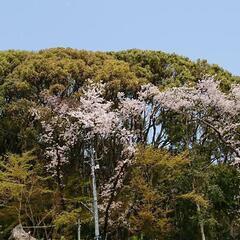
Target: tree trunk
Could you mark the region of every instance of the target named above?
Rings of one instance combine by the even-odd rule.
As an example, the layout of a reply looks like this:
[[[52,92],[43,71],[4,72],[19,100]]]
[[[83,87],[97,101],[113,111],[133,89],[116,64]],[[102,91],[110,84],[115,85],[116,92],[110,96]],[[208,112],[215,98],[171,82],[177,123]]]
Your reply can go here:
[[[92,155],[91,158],[91,170],[92,180],[93,196],[93,211],[94,215],[95,231],[95,239],[98,240],[100,239],[99,224],[98,210],[97,193],[96,181],[95,170],[95,166],[94,155]]]
[[[201,235],[202,240],[206,240],[205,235],[204,228],[204,224],[202,220],[200,218],[199,222]],[[200,216],[201,210],[199,204],[197,204],[197,211]]]

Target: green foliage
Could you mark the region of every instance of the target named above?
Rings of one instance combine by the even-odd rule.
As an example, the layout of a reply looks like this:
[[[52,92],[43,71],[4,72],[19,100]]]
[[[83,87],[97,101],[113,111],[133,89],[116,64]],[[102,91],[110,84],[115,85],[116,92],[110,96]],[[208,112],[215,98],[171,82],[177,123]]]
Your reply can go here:
[[[34,158],[31,152],[26,152],[28,153],[24,153],[21,157],[15,154],[10,154],[7,158],[6,163],[3,161],[0,162],[0,166],[2,169],[0,172],[0,190],[2,197],[3,197],[9,200],[9,199],[14,198],[18,198],[26,184],[27,179],[30,177],[31,173],[30,169],[31,167],[30,160],[31,162]]]
[[[207,208],[208,206],[208,202],[205,198],[204,200],[204,197],[199,194],[198,194],[193,191],[185,194],[181,194],[183,195],[178,196],[178,198],[191,201],[195,204],[197,204],[203,207],[203,208]]]
[[[132,167],[131,175],[129,185],[125,186],[126,192],[123,193],[123,199],[120,201],[127,201],[125,207],[134,206],[126,221],[129,221],[129,226],[132,226],[131,232],[139,237],[144,236],[144,239],[155,239],[155,235],[160,239],[167,239],[172,235],[174,219],[173,216],[176,198],[179,194],[179,178],[184,176],[186,167],[190,163],[187,157],[188,153],[184,153],[180,155],[173,155],[166,151],[162,150],[158,150],[151,147],[143,148],[145,147],[140,147],[137,154],[135,163]],[[170,193],[174,188],[174,192]]]
[[[79,212],[81,212],[77,209],[72,210],[74,211],[68,212],[63,212],[55,218],[54,223],[55,224],[57,229],[59,229],[65,225],[70,225],[68,224],[76,223],[79,217]]]
[[[126,61],[130,64],[131,68],[136,74],[138,77],[145,78],[152,83],[161,87],[165,87],[180,86],[184,84],[190,84],[195,82],[201,79],[205,75],[216,75],[217,79],[221,80],[224,89],[228,89],[232,81],[237,81],[238,78],[232,76],[229,72],[225,71],[217,65],[215,64],[212,65],[208,64],[206,60],[198,60],[194,62],[189,59],[185,57],[174,54],[167,54],[163,52],[159,51],[143,51],[135,49],[131,50],[124,51],[118,52],[112,52],[111,55],[116,56],[117,59]]]
[[[45,183],[47,180],[37,175],[40,169],[36,162],[36,157],[31,150],[30,152],[25,152],[19,155],[17,154],[9,154],[3,157],[0,161],[0,215],[2,227],[4,230],[2,235],[8,234],[12,226],[22,222],[29,222],[33,223],[42,219],[47,220],[52,211],[46,211],[46,206],[49,206],[49,200],[51,203],[51,198],[52,192],[46,187]]]

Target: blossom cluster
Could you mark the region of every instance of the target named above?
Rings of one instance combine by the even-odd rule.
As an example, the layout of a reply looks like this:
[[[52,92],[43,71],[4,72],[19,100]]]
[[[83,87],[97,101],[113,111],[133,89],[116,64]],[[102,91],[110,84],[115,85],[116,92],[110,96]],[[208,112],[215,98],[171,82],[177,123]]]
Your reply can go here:
[[[70,122],[67,118],[63,118],[58,115],[51,117],[47,122],[43,120],[41,122],[43,132],[40,137],[40,141],[45,145],[45,154],[46,158],[50,160],[47,166],[47,170],[51,172],[55,175],[57,174],[57,168],[59,169],[68,162],[68,155],[71,148],[75,143],[77,139],[77,135],[75,134],[77,129],[77,125]]]
[[[97,135],[103,138],[106,138],[110,136],[114,130],[119,124],[119,120],[118,116],[116,112],[112,110],[112,101],[107,101],[102,97],[102,93],[104,88],[104,84],[97,84],[95,85],[91,85],[84,89],[78,105],[77,107],[73,109],[68,112],[69,115],[76,119],[81,127],[87,130],[87,138],[91,138]]]

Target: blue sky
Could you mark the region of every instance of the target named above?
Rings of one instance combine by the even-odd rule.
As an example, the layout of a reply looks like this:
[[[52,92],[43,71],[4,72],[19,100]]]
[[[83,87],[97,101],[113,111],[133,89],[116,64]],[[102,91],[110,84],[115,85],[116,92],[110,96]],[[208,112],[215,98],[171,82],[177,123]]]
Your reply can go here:
[[[216,63],[235,74],[240,76],[240,0],[0,0],[0,50],[15,49],[36,50],[53,47],[68,47],[91,50],[118,50],[134,48],[157,50],[183,55],[195,60],[199,58],[206,59],[211,63]]]

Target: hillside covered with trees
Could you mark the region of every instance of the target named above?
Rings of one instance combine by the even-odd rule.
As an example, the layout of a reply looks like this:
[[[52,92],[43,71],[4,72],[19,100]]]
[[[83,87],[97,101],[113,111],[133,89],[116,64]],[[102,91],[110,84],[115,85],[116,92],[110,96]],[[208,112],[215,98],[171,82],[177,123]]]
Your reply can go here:
[[[0,239],[8,239],[13,228],[20,224],[37,239],[77,239],[78,222],[81,222],[81,239],[93,239],[95,228],[93,214],[93,201],[92,166],[95,170],[98,202],[99,226],[101,239],[146,239],[183,240],[212,239],[227,240],[240,239],[240,174],[239,170],[240,154],[240,77],[235,76],[216,65],[208,64],[205,59],[194,62],[187,58],[158,51],[131,50],[118,52],[94,52],[72,49],[56,48],[34,52],[10,50],[0,52]],[[94,167],[90,161],[94,159]]]

